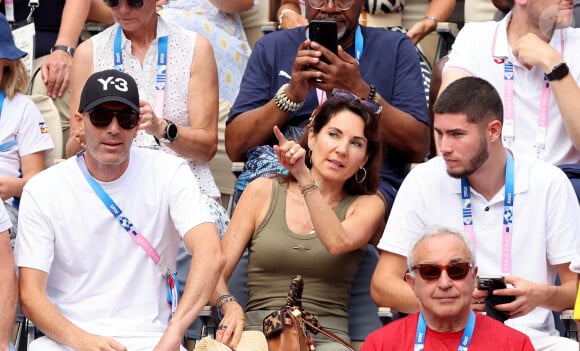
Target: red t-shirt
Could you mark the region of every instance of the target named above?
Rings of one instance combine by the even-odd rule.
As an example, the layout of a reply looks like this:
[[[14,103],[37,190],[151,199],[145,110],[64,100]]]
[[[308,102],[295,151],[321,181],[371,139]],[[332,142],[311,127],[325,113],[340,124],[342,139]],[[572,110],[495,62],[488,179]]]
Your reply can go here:
[[[489,317],[477,314],[474,332],[468,350],[473,351],[479,350],[510,351],[531,351],[535,350],[528,336]],[[413,351],[419,313],[417,313],[390,323],[369,335],[360,351],[394,351],[398,350]],[[456,332],[444,333],[436,332],[427,327],[424,351],[454,351],[458,349],[463,330]]]

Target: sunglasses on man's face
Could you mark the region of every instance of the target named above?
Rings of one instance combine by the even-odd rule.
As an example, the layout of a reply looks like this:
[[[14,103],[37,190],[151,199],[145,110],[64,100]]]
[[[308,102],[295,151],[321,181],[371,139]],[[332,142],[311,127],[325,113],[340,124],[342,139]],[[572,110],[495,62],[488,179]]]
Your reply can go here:
[[[453,280],[460,280],[465,278],[469,272],[472,267],[472,264],[468,262],[458,262],[446,265],[428,264],[418,264],[412,267],[412,271],[413,270],[417,269],[421,277],[425,280],[436,280],[440,278],[442,271],[446,271],[448,276]]]
[[[129,110],[115,111],[102,108],[97,108],[88,112],[91,123],[98,128],[103,128],[108,126],[112,121],[115,116],[118,122],[119,126],[124,129],[132,129],[136,127],[139,121],[139,114],[133,110]]]
[[[379,116],[382,110],[381,105],[373,101],[365,99],[362,99],[356,95],[348,91],[340,89],[334,88],[328,98],[334,98],[351,103],[357,103],[365,109],[369,113],[375,116]]]
[[[128,6],[132,8],[139,8],[143,7],[144,3],[144,0],[126,0]],[[105,5],[109,7],[115,7],[119,6],[120,0],[104,0]]]

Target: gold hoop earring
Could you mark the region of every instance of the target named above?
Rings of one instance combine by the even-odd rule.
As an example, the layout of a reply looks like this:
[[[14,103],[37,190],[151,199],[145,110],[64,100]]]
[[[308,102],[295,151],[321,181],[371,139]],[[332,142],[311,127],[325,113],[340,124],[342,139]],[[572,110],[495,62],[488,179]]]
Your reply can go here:
[[[361,167],[356,171],[355,176],[355,180],[358,184],[362,184],[365,180],[367,176],[367,172],[365,168],[363,167]],[[362,170],[364,174],[362,178],[362,179],[359,180],[359,171]]]

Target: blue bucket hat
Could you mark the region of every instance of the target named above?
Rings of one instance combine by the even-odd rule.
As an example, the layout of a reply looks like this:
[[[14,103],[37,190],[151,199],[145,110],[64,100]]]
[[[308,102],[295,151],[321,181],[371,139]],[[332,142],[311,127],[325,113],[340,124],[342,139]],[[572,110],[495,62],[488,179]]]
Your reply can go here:
[[[27,53],[17,48],[15,45],[10,26],[9,25],[4,14],[0,13],[0,59],[17,60],[27,55]]]

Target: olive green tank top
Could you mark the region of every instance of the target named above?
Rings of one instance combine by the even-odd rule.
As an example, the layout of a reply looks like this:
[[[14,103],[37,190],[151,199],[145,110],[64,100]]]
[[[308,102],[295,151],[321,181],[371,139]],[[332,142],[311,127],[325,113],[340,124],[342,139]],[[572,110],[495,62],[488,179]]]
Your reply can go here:
[[[249,299],[247,305],[247,311],[278,309],[285,304],[291,280],[294,275],[300,274],[304,277],[303,307],[308,311],[317,315],[347,317],[347,310],[351,286],[357,272],[364,250],[360,249],[340,255],[331,255],[323,245],[316,234],[299,235],[290,230],[285,219],[286,199],[288,184],[274,180],[269,209],[262,223],[258,226],[251,239],[249,247],[248,280]],[[334,211],[340,221],[344,220],[346,212],[357,196],[348,196],[335,207]]]

